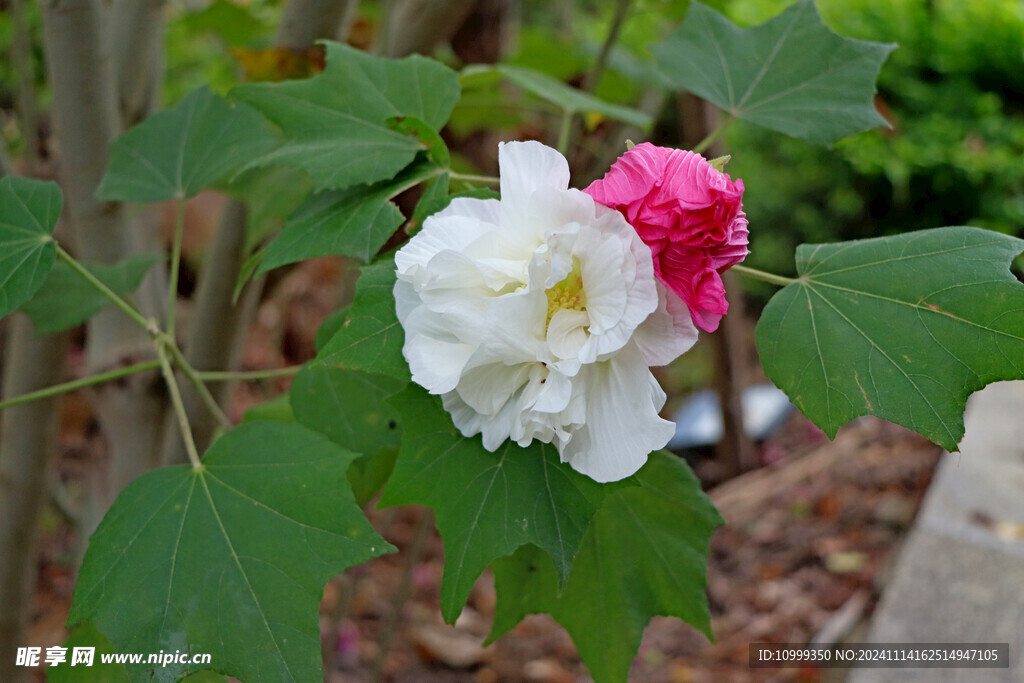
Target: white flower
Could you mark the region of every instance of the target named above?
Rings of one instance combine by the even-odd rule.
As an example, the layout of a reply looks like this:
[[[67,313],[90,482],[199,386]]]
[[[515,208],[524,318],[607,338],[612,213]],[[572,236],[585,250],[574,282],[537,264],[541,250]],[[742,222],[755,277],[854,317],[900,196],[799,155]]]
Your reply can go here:
[[[499,146],[501,201],[459,198],[426,221],[422,230],[396,254],[398,281],[395,288],[398,316],[407,336],[403,350],[415,381],[442,400],[463,435],[482,434],[484,447],[494,452],[508,437],[525,447],[534,439],[556,444],[563,461],[599,482],[613,481],[629,476],[645,463],[648,453],[667,444],[675,426],[657,416],[666,399],[648,367],[668,363],[693,345],[698,335],[685,304],[656,280],[650,250],[620,214],[597,204],[587,194],[568,188],[569,170],[561,154],[537,142],[515,142]]]

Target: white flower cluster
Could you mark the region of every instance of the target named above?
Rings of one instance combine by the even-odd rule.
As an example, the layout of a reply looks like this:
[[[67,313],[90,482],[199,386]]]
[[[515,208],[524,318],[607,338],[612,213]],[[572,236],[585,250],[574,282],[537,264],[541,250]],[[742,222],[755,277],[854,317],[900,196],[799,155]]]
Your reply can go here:
[[[650,452],[665,445],[674,432],[673,424],[658,417],[666,397],[648,367],[668,363],[693,345],[698,335],[685,304],[655,279],[651,253],[622,215],[595,203],[590,196],[569,187],[568,164],[558,152],[537,142],[503,143],[499,151],[501,200],[456,198],[446,209],[427,219],[422,230],[395,255],[398,277],[395,293],[398,316],[406,335],[404,350],[414,381],[443,398],[444,406],[464,436],[482,434],[484,447],[494,452],[508,437],[525,447],[534,439],[557,445],[562,460],[601,483],[630,476],[643,465]]]

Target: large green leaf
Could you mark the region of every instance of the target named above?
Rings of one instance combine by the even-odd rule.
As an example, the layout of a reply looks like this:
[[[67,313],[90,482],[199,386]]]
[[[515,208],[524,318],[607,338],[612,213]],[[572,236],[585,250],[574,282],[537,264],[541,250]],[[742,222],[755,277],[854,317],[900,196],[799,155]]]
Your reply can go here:
[[[615,104],[573,87],[538,71],[510,65],[501,65],[497,67],[486,67],[479,65],[474,65],[464,70],[461,77],[466,83],[486,83],[490,74],[498,74],[527,91],[555,105],[564,112],[575,114],[599,114],[604,117],[628,123],[641,128],[646,128],[652,123],[649,115],[621,104]]]
[[[560,107],[565,111],[576,113],[596,113],[608,118],[625,122],[644,129],[652,124],[652,118],[644,112],[605,101],[590,94],[572,87],[546,74],[527,68],[509,65],[499,65],[496,69],[503,77],[539,97]]]
[[[269,245],[258,272],[264,272],[285,264],[325,255],[347,255],[368,263],[404,221],[403,213],[389,200],[406,190],[440,173],[432,164],[425,162],[415,164],[399,174],[396,178],[373,185],[325,192],[311,197],[298,208],[285,224],[280,235]]]
[[[393,291],[396,280],[396,273],[393,258],[387,258],[375,264],[365,267],[357,283],[356,294],[345,321],[319,352],[314,364],[383,374],[406,381],[411,378],[408,366],[402,354],[404,332],[397,318]]]
[[[307,366],[295,377],[290,390],[290,401],[296,419],[305,426],[323,434],[346,449],[363,454],[350,467],[348,475],[357,502],[361,505],[366,503],[383,485],[390,474],[400,442],[397,411],[385,402],[386,398],[402,390],[407,385],[406,381],[378,374],[320,366]]]
[[[561,463],[556,447],[535,442],[525,449],[510,441],[493,453],[485,450],[479,437],[465,438],[457,431],[437,396],[431,396],[418,386],[412,386],[391,400],[401,416],[402,449],[381,501],[382,505],[420,504],[432,508],[445,546],[445,562],[441,596],[443,615],[448,622],[455,622],[476,580],[491,562],[530,542],[550,554],[559,577],[566,578],[587,526],[605,495],[623,485],[601,485]]]
[[[242,424],[213,443],[200,470],[187,465],[153,470],[129,485],[120,495],[91,539],[79,577],[69,623],[92,621],[120,652],[190,651],[211,654],[211,665],[128,666],[132,680],[174,681],[198,668],[212,668],[250,683],[321,680],[318,607],[326,580],[340,571],[394,549],[374,532],[352,498],[345,473],[354,456],[324,437],[298,425],[276,422]]]
[[[347,46],[328,42],[326,70],[310,79],[280,83],[247,84],[233,89],[232,95],[256,107],[283,129],[286,139],[284,145],[261,159],[256,163],[288,165],[303,169],[313,177],[319,189],[339,189],[389,179],[409,164],[424,145],[417,137],[398,130],[389,120],[405,116],[415,117],[438,131],[447,119],[459,95],[459,85],[455,73],[437,61],[418,56],[397,60],[378,58]]]
[[[846,39],[831,32],[822,23],[812,0],[802,0],[762,25],[743,30],[717,12],[699,3],[692,2],[685,22],[662,43],[651,47],[664,74],[677,86],[690,91],[720,107],[732,115],[787,134],[821,144],[831,144],[840,138],[874,127],[888,125],[872,106],[876,80],[882,63],[896,45]]]
[[[640,485],[624,488],[609,495],[591,522],[563,590],[559,595],[557,574],[546,554],[529,545],[493,564],[498,599],[491,639],[497,638],[531,613],[549,613],[568,630],[595,681],[625,681],[649,620],[656,615],[677,616],[710,636],[710,619],[705,591],[708,546],[713,530],[723,522],[689,468],[677,457],[656,451],[633,479]]]
[[[107,297],[86,281],[67,264],[58,262],[49,273],[44,282],[31,299],[20,308],[30,317],[36,334],[48,334],[72,328],[94,315],[111,303]],[[112,266],[94,265],[83,265],[99,280],[120,296],[127,297],[137,289],[146,273],[158,261],[154,254],[139,254]]]
[[[56,258],[56,243],[50,238],[62,208],[62,196],[57,184],[12,176],[0,178],[0,317],[7,315],[27,301],[43,283]]]
[[[177,106],[149,117],[116,139],[111,145],[109,166],[97,194],[101,199],[143,202],[152,202],[192,196],[239,168],[243,164],[275,147],[279,142],[261,115],[244,104],[224,100],[205,86],[192,92]]]
[[[832,437],[841,425],[861,415],[875,415],[912,429],[952,451],[964,434],[963,417],[967,396],[991,382],[1024,378],[1024,286],[1007,270],[1011,261],[1024,247],[1024,240],[977,228],[955,227],[914,232],[897,236],[823,245],[801,245],[797,251],[798,280],[774,295],[757,325],[757,345],[766,373],[805,414]]]

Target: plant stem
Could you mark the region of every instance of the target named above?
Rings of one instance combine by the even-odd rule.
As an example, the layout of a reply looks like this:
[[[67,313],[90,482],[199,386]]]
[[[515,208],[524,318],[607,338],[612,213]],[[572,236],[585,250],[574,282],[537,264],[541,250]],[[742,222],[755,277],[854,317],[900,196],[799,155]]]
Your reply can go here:
[[[452,180],[471,182],[496,185],[500,183],[500,179],[494,176],[467,174],[463,174],[449,171],[449,175]]]
[[[798,282],[798,279],[790,278],[759,270],[740,265],[735,265],[730,269],[742,275],[780,286],[786,286]]]
[[[572,109],[565,109],[562,116],[557,144],[557,149],[564,157],[567,153],[570,141],[573,117],[575,113]]]
[[[417,522],[412,540],[407,550],[405,566],[397,589],[394,595],[391,613],[388,616],[378,640],[379,644],[378,654],[369,671],[368,678],[372,683],[376,683],[381,678],[394,636],[400,623],[404,605],[410,595],[412,578],[412,574],[420,559],[425,541],[434,527],[432,514],[428,511],[424,510]]]
[[[17,405],[42,399],[77,390],[86,387],[110,381],[134,374],[159,368],[160,361],[147,361],[67,382],[51,386],[32,392],[20,395],[4,401],[0,401],[0,410]]]
[[[724,132],[734,119],[734,117],[728,114],[724,114],[716,128],[695,146],[692,151],[698,153],[702,153]]]
[[[168,335],[173,341],[175,338],[175,316],[182,242],[184,229],[185,201],[183,197],[179,197],[176,202],[175,226],[171,256],[169,279],[168,304],[168,314],[166,326]]]
[[[194,387],[204,405],[223,428],[230,429],[232,425],[231,421],[223,411],[197,372],[191,365],[168,333],[166,340],[166,346],[170,351],[175,364],[182,372]]]
[[[586,75],[581,85],[581,89],[591,93],[596,88],[605,69],[611,52],[617,41],[631,4],[631,0],[618,0],[609,31],[592,68]]]
[[[193,466],[198,469],[202,466],[194,440],[177,383],[163,343],[159,339],[156,343],[156,348],[163,375],[170,395],[173,408],[178,420],[179,426],[189,458]]]
[[[57,249],[57,256],[73,269],[77,274],[105,296],[116,306],[151,335],[157,333],[153,325],[143,317],[141,313],[92,274],[58,244]]]
[[[293,376],[299,372],[305,366],[292,366],[290,367],[266,370],[248,371],[196,371],[195,374],[201,381],[206,382],[247,381]]]

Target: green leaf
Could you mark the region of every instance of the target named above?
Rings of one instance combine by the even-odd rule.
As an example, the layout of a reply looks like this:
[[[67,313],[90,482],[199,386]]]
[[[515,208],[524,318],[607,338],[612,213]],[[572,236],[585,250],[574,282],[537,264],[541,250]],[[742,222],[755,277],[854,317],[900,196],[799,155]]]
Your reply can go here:
[[[437,61],[418,56],[396,60],[374,57],[348,46],[327,42],[327,68],[315,77],[299,81],[242,85],[232,90],[232,95],[253,105],[283,129],[286,139],[285,145],[255,162],[259,165],[285,165],[303,169],[313,177],[319,189],[338,189],[389,179],[408,165],[425,146],[417,137],[395,129],[387,120],[404,116],[418,119],[437,132],[444,124],[460,94],[456,74]]]
[[[743,30],[717,12],[699,3],[692,2],[685,22],[663,42],[651,48],[663,73],[675,84],[715,104],[733,116],[826,146],[848,135],[888,124],[872,105],[876,81],[881,65],[896,45],[853,40],[836,35],[822,24],[813,0],[802,0],[762,25]]]
[[[21,307],[22,312],[31,317],[36,334],[50,334],[75,327],[111,304],[109,299],[87,282],[68,265],[61,262],[55,264],[42,285],[30,300]],[[120,296],[128,297],[137,289],[146,273],[158,261],[155,254],[139,254],[112,266],[82,264],[94,276]]]
[[[244,104],[227,101],[204,86],[192,92],[177,106],[149,117],[116,139],[111,145],[109,166],[97,194],[100,199],[142,202],[152,202],[191,197],[236,170],[247,161],[272,149],[279,142],[261,116]]]
[[[0,178],[0,317],[6,316],[27,301],[43,283],[56,258],[56,245],[51,236],[62,207],[62,196],[57,184],[12,176]]]
[[[655,451],[634,478],[639,485],[619,490],[609,495],[589,525],[563,591],[559,595],[557,573],[546,555],[530,545],[494,563],[495,583],[498,599],[490,641],[510,630],[529,613],[548,612],[568,630],[595,681],[625,681],[649,620],[656,615],[677,616],[711,637],[709,612],[705,593],[708,544],[715,528],[723,522],[685,463],[670,454]]]
[[[312,196],[300,206],[284,225],[281,233],[269,246],[257,273],[261,273],[286,264],[325,255],[345,255],[369,262],[394,233],[404,220],[402,213],[390,200],[402,192],[438,174],[438,169],[428,162],[413,164],[392,180],[373,185],[326,192]]]
[[[87,622],[75,627],[63,645],[67,650],[65,663],[54,666],[47,666],[46,679],[49,683],[77,683],[86,679],[92,683],[127,683],[129,679],[124,663],[101,664],[101,654],[112,654],[116,652],[106,637],[96,629],[95,625]],[[82,661],[72,666],[75,648],[93,648],[93,664],[87,667]]]
[[[641,128],[648,128],[652,123],[652,118],[644,112],[605,101],[570,86],[543,73],[526,68],[508,65],[499,65],[496,69],[508,80],[539,97],[560,107],[564,110],[575,113],[597,113],[609,118],[625,122]]]
[[[245,202],[247,209],[247,219],[245,249],[251,252],[270,234],[280,229],[288,218],[307,197],[312,189],[312,181],[305,172],[284,167],[252,168],[239,173],[227,182],[218,185],[225,191]]]
[[[286,392],[249,408],[244,413],[242,419],[243,423],[263,421],[273,421],[293,423],[297,421],[291,407],[289,393]]]
[[[967,396],[991,382],[1024,378],[1024,286],[1007,270],[1011,261],[1024,247],[1024,240],[971,227],[951,227],[835,244],[801,245],[797,251],[798,280],[775,294],[757,325],[757,345],[766,373],[808,417],[832,437],[841,425],[861,415],[874,415],[908,427],[952,451],[964,434],[963,417]]]
[[[184,651],[210,653],[212,668],[250,683],[321,680],[318,610],[325,581],[338,572],[394,549],[375,533],[352,498],[345,475],[354,456],[322,436],[293,423],[259,422],[240,425],[212,444],[200,469],[185,465],[146,472],[122,492],[90,540],[76,589],[69,624],[92,621],[119,652]],[[128,665],[131,680],[176,681],[202,665],[174,664],[167,666]]]
[[[408,366],[402,354],[404,332],[397,318],[393,291],[396,280],[396,274],[393,258],[388,258],[363,269],[356,286],[356,294],[348,313],[347,319],[321,350],[314,364],[383,374],[406,381],[411,379]]]
[[[451,160],[450,153],[441,135],[429,125],[417,118],[410,116],[399,116],[388,119],[388,124],[396,130],[415,137],[425,146],[427,158],[437,167],[441,169],[448,169]]]
[[[272,27],[248,7],[244,7],[227,0],[216,0],[200,11],[190,13],[182,19],[182,23],[189,33],[210,32],[222,39],[228,44],[235,47],[244,47],[270,34]]]
[[[402,390],[408,382],[383,375],[321,366],[308,366],[297,375],[290,390],[291,404],[297,420],[306,427],[325,435],[340,446],[363,455],[352,464],[348,474],[357,502],[362,505],[379,490],[391,472],[399,444],[398,413],[385,402],[386,398]]]
[[[454,624],[477,578],[490,563],[524,544],[533,543],[549,554],[560,577],[566,577],[589,522],[606,494],[619,487],[599,484],[561,463],[556,447],[535,442],[525,449],[510,441],[493,453],[485,450],[479,437],[465,438],[457,431],[437,396],[431,396],[418,386],[411,386],[391,400],[402,419],[402,449],[381,501],[382,506],[416,504],[432,507],[445,547],[444,574],[441,593],[442,613],[447,621]]]

